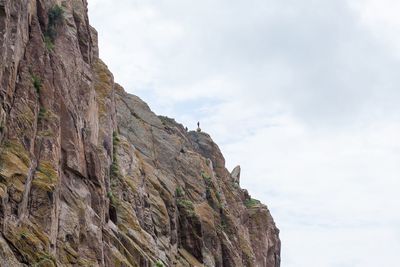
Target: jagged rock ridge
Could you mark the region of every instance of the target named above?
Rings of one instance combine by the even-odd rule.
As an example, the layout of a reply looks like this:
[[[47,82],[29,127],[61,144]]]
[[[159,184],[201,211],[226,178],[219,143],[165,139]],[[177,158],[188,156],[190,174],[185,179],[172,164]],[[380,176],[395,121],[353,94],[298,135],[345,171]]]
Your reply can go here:
[[[0,200],[0,266],[258,266],[275,267],[280,265],[280,243],[277,230],[267,207],[250,198],[247,192],[239,188],[240,168],[235,168],[231,175],[226,169],[224,159],[218,147],[205,132],[186,132],[183,126],[168,118],[156,116],[142,100],[127,93],[113,81],[113,76],[98,56],[97,33],[88,23],[86,0],[0,0]]]

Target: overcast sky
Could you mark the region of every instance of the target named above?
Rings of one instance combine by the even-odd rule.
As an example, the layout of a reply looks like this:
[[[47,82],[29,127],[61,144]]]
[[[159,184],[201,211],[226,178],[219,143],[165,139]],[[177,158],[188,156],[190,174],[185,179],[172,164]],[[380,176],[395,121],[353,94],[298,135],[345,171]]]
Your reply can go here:
[[[242,186],[269,206],[281,232],[282,248],[282,267],[398,267],[400,260],[400,17],[400,2],[396,0],[208,0],[197,1],[176,0],[89,0],[91,24],[99,31],[100,55],[109,66],[117,81],[129,92],[138,95],[148,103],[156,113],[172,117],[193,130],[199,120],[203,130],[211,134],[222,150],[230,170],[239,163],[242,167]]]

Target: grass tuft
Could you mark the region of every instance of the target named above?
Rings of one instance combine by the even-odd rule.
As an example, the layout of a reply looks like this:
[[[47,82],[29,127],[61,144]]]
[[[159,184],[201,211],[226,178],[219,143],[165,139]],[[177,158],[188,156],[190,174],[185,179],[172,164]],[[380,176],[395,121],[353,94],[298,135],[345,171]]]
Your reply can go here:
[[[260,201],[256,199],[250,198],[251,199],[246,199],[244,203],[247,208],[250,208],[260,204],[261,203]]]
[[[42,86],[42,82],[39,76],[38,76],[34,74],[31,75],[32,83],[35,89],[37,94],[40,95],[41,88]]]
[[[178,197],[183,197],[185,194],[184,190],[180,187],[177,187],[175,193],[176,197],[180,198]]]

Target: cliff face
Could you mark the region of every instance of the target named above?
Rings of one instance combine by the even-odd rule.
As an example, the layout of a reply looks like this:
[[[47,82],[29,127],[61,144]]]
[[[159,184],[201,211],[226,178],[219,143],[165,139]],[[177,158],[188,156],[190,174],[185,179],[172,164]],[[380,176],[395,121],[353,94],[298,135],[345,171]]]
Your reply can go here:
[[[224,159],[218,147],[205,132],[186,132],[183,126],[168,118],[156,116],[144,102],[137,97],[126,93],[118,84],[114,83],[112,74],[98,57],[97,33],[88,23],[86,0],[0,0],[0,200],[0,266],[260,266],[275,267],[280,265],[280,243],[277,230],[267,207],[250,198],[247,192],[239,188],[240,168],[236,168],[231,174],[226,170]]]

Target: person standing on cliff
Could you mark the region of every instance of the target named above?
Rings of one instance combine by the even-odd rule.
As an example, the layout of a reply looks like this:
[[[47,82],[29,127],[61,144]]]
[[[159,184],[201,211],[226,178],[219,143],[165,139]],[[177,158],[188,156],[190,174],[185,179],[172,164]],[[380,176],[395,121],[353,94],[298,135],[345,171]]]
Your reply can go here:
[[[197,132],[201,132],[200,123],[200,122],[197,123],[198,129],[197,127]]]

